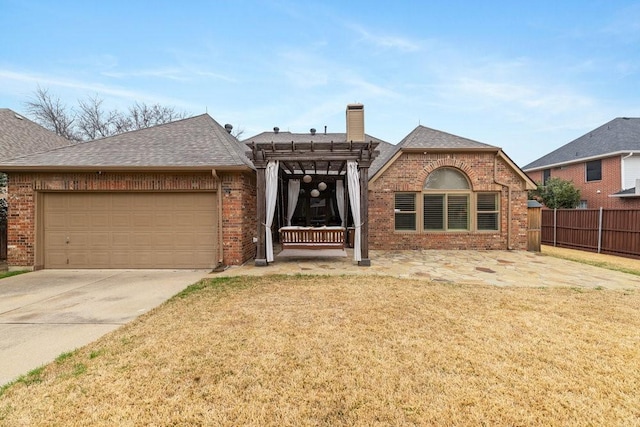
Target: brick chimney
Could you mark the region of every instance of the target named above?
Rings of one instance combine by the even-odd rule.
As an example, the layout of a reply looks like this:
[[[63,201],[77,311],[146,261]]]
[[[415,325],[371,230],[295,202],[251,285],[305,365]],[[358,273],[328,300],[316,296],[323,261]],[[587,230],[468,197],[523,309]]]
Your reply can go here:
[[[346,121],[347,141],[360,142],[365,142],[364,119],[364,108],[363,104],[348,104],[346,112]]]

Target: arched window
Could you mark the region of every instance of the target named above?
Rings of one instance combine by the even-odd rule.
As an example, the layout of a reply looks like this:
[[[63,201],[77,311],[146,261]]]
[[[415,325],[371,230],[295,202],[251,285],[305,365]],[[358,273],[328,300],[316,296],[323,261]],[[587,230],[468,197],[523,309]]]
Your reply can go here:
[[[399,192],[395,194],[395,231],[447,232],[476,231],[499,231],[500,223],[499,192],[473,192],[469,179],[462,171],[451,167],[442,167],[431,172],[424,181],[422,192]]]
[[[441,230],[445,231],[454,230],[468,230],[470,226],[470,185],[465,175],[456,169],[450,168],[440,168],[430,173],[427,177],[424,184],[423,205],[423,230]]]
[[[455,169],[451,168],[440,168],[429,174],[425,181],[424,186],[424,190],[467,190],[471,188],[466,177],[462,173]]]

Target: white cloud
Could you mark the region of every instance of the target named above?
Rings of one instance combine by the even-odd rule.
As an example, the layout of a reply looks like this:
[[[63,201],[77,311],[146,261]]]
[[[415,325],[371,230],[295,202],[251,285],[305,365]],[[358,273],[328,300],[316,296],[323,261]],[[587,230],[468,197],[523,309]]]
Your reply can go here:
[[[351,24],[347,24],[346,27],[360,35],[359,41],[366,42],[373,45],[378,48],[387,49],[391,49],[406,53],[411,52],[415,52],[421,50],[422,46],[421,42],[410,39],[410,38],[393,35],[383,34],[375,34],[358,25]]]

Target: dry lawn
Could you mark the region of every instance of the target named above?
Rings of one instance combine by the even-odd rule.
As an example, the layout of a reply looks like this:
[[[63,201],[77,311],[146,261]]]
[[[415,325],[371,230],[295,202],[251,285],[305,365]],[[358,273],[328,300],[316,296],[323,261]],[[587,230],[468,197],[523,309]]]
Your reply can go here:
[[[640,292],[550,288],[539,289],[462,286],[375,277],[266,276],[219,279],[202,283],[128,325],[5,389],[0,399],[0,425],[15,426],[100,426],[235,425],[276,426],[325,425],[527,425],[640,425]]]

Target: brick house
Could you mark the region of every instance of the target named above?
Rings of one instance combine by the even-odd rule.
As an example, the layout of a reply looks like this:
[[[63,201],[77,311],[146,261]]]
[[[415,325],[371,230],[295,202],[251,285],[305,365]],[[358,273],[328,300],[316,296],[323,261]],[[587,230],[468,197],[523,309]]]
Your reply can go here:
[[[537,182],[541,183],[552,177],[572,181],[581,193],[581,208],[640,209],[640,118],[616,118],[525,166],[523,170]]]
[[[0,159],[0,169],[10,174],[9,265],[14,268],[214,268],[221,265],[238,265],[254,258],[259,266],[267,264],[267,234],[278,240],[277,228],[287,224],[302,226],[345,226],[361,234],[362,265],[369,265],[368,249],[526,249],[527,190],[536,186],[499,148],[420,126],[396,146],[364,134],[364,109],[359,103],[347,107],[347,133],[292,133],[275,129],[240,142],[207,114],[162,125],[6,161]],[[265,178],[270,159],[279,158],[276,169],[277,195],[271,228],[266,226]],[[361,202],[360,222],[352,220],[356,215],[347,195],[356,182],[347,182],[347,169],[355,165],[360,191],[355,197]],[[299,182],[293,198],[287,190],[291,181]]]
[[[0,109],[0,161],[48,150],[72,144],[67,139],[63,138],[35,123],[9,109]],[[0,176],[0,221],[0,260],[5,260],[7,253],[7,241],[6,226],[4,214],[7,207],[6,200],[7,188],[3,185],[4,181],[4,176]]]
[[[383,249],[527,249],[527,190],[535,188],[534,184],[500,148],[425,127],[419,126],[398,144],[396,152],[370,180],[370,243],[373,248]]]
[[[9,202],[8,263],[11,268],[213,268],[220,264],[240,264],[253,256],[255,249],[252,239],[255,234],[255,172],[240,143],[207,114],[179,121],[5,161],[0,164],[0,170],[9,173]]]

